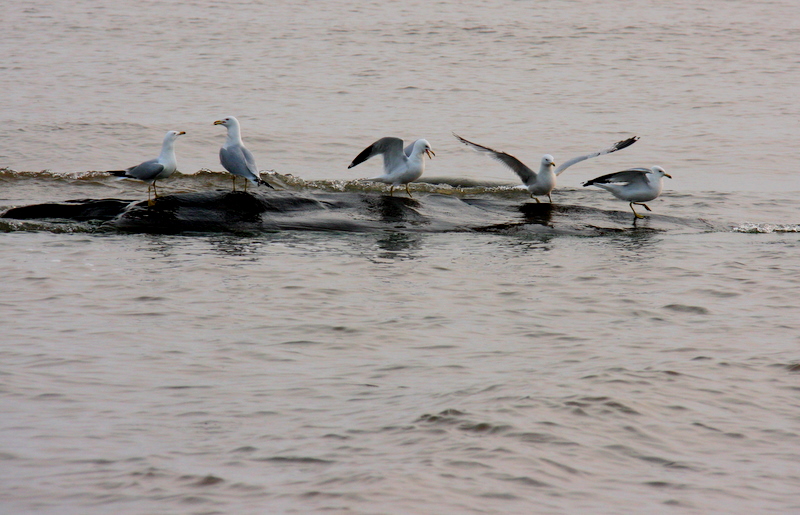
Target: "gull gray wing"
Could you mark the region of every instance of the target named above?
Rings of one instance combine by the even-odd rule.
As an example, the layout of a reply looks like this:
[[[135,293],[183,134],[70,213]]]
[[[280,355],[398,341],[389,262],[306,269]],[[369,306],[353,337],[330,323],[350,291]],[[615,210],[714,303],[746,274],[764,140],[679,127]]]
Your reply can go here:
[[[259,172],[253,154],[245,147],[241,147],[241,150],[248,168],[251,172],[257,179],[259,176]]]
[[[272,185],[262,179],[254,158],[253,154],[245,147],[241,147],[242,153],[245,159],[248,168],[253,174],[255,179],[258,184],[263,184],[271,189],[275,189]]]
[[[147,182],[152,181],[164,170],[164,166],[159,163],[157,159],[153,159],[144,162],[136,166],[128,168],[121,174],[117,172],[111,172],[118,176],[129,177]]]
[[[645,182],[647,181],[646,176],[651,170],[646,168],[634,168],[601,176],[583,183],[583,186],[588,186],[597,183],[628,183]]]
[[[527,184],[528,182],[536,177],[536,173],[516,158],[504,152],[497,151],[493,149],[474,143],[459,136],[453,132],[454,137],[461,142],[479,152],[486,153],[491,157],[499,161],[504,164],[517,174],[523,182]]]
[[[246,148],[240,145],[236,145],[226,148],[221,148],[219,154],[221,163],[226,170],[235,175],[253,179],[258,181],[260,177],[252,153]]]
[[[363,162],[377,155],[384,154],[384,169],[387,173],[396,167],[399,163],[407,161],[408,158],[403,149],[403,140],[395,137],[385,137],[378,140],[358,154],[348,167],[348,169],[354,167]]]
[[[555,169],[555,174],[559,175],[569,167],[579,162],[592,158],[618,151],[628,147],[635,143],[639,139],[638,136],[634,136],[625,140],[619,141],[610,147],[600,151],[589,154],[576,157],[569,160],[563,163]]]

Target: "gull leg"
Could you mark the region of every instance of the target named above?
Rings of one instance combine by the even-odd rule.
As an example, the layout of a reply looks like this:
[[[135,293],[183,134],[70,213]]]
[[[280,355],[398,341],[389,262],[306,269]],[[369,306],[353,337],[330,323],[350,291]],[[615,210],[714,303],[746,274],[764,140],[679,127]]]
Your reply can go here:
[[[409,185],[407,182],[406,187],[407,193],[409,197],[409,198],[413,198],[409,189]]]
[[[233,190],[231,191],[236,192],[236,176],[232,174],[232,178]]]
[[[148,195],[148,206],[152,206],[156,203],[151,199],[151,185],[148,185],[148,191],[147,189]]]
[[[157,182],[155,179],[152,185],[155,199],[156,198],[157,199],[158,198],[157,185],[156,187]]]
[[[551,195],[552,194],[548,193],[548,198],[550,203],[552,204],[552,200]]]
[[[393,185],[390,185],[390,196],[393,196]]]
[[[649,208],[646,204],[642,203],[637,203],[637,205],[642,205],[640,206],[646,207],[644,208],[648,211],[652,211],[651,208]]]
[[[537,203],[541,203],[539,199],[532,194],[529,196],[535,200],[536,200]]]
[[[244,190],[245,194],[247,192],[248,182],[250,182],[246,179],[245,178]]]
[[[629,204],[635,216],[635,218],[644,218],[644,216],[637,213],[633,207],[634,203],[633,202],[629,203]]]

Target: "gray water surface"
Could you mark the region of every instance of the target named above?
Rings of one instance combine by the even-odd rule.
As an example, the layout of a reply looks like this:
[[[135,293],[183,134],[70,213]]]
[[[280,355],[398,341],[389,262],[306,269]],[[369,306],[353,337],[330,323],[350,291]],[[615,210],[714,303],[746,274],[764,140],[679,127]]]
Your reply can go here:
[[[410,209],[347,212],[370,227],[360,232],[309,227],[163,234],[130,233],[84,220],[0,220],[0,512],[64,514],[459,513],[792,513],[800,511],[800,354],[797,169],[800,3],[722,2],[695,3],[569,2],[204,2],[24,2],[6,6],[0,25],[0,142],[0,210],[43,202],[111,198],[146,200],[146,186],[89,172],[130,166],[155,156],[165,130],[186,130],[176,147],[181,172],[163,183],[165,195],[191,195],[230,188],[216,155],[225,135],[211,122],[234,114],[260,167],[284,184],[279,194]],[[351,181],[380,172],[377,159],[347,171],[350,160],[376,138],[428,138],[437,154],[423,177],[467,178],[472,186],[451,188],[439,181],[411,185],[415,201]],[[635,134],[642,140],[628,149],[576,165],[561,176],[549,219],[515,184],[513,173],[461,146],[449,133],[453,131],[534,164],[548,151],[560,162]],[[673,176],[647,218],[634,224],[627,205],[580,183],[613,170],[659,164]]]

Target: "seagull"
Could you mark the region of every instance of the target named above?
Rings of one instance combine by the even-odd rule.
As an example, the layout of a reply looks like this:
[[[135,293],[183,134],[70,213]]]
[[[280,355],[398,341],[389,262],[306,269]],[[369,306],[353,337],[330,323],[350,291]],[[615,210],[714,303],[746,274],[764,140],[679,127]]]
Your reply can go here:
[[[584,187],[594,185],[608,191],[621,200],[628,201],[636,219],[645,217],[635,212],[634,205],[641,205],[648,211],[652,211],[644,202],[653,200],[660,195],[663,185],[663,177],[673,178],[661,166],[654,166],[650,168],[634,168],[601,176],[583,183]]]
[[[430,159],[435,155],[428,141],[424,139],[418,139],[403,149],[403,140],[395,137],[385,137],[376,141],[360,153],[347,168],[349,169],[379,154],[383,154],[384,174],[366,180],[390,184],[390,196],[393,192],[395,185],[405,184],[408,195],[412,196],[409,189],[408,184],[418,179],[424,173],[424,160],[421,154],[427,154]]]
[[[232,174],[233,186],[233,191],[236,192],[236,176],[244,177],[248,181],[255,185],[262,184],[274,190],[274,187],[260,177],[253,155],[244,145],[241,138],[241,131],[239,121],[234,117],[230,116],[214,122],[214,125],[224,125],[227,129],[227,138],[220,150],[219,154],[221,163],[226,170]],[[247,190],[247,182],[245,182],[245,193]]]
[[[623,149],[635,143],[639,138],[635,136],[618,142],[607,149],[573,158],[563,163],[556,168],[556,164],[552,155],[546,154],[542,157],[538,173],[529,168],[515,157],[505,153],[469,141],[454,133],[456,139],[477,151],[487,153],[495,159],[503,163],[518,175],[530,193],[531,197],[540,202],[537,196],[546,195],[552,204],[551,192],[556,187],[556,177],[569,167],[579,162]]]
[[[162,179],[166,179],[176,171],[177,167],[177,161],[174,148],[175,142],[179,135],[184,135],[185,131],[173,131],[167,132],[163,140],[161,152],[158,158],[146,161],[138,165],[122,170],[110,171],[108,172],[118,177],[135,179],[140,180],[148,184],[148,204],[153,205],[154,201],[150,199],[150,193],[151,187],[154,192],[156,198],[158,198],[156,186],[156,181]]]

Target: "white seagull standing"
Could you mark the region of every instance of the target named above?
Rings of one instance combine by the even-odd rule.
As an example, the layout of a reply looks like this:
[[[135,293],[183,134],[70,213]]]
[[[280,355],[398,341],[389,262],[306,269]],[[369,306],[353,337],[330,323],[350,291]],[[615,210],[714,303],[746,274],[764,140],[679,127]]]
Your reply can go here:
[[[390,196],[393,192],[395,185],[405,184],[407,194],[411,197],[408,184],[418,179],[424,172],[424,164],[423,154],[427,154],[430,159],[435,155],[428,141],[424,139],[418,139],[403,150],[403,139],[393,137],[385,137],[378,140],[361,152],[348,167],[349,169],[379,154],[383,154],[384,174],[366,180],[390,184]]]
[[[660,195],[663,185],[663,177],[673,178],[661,166],[654,166],[650,168],[634,168],[601,176],[583,183],[584,187],[592,185],[605,189],[621,200],[628,201],[636,219],[645,217],[635,212],[634,205],[641,205],[648,211],[652,211],[644,202],[653,200]]]
[[[213,125],[224,125],[227,129],[227,139],[219,151],[220,162],[227,171],[232,174],[233,186],[233,191],[236,191],[236,176],[241,176],[254,185],[263,184],[274,190],[274,188],[260,177],[253,154],[245,147],[241,138],[241,131],[239,121],[234,117],[231,116],[215,121]],[[245,193],[247,190],[247,182],[245,182]]]
[[[618,142],[607,149],[573,158],[561,164],[557,169],[552,155],[546,154],[542,157],[539,172],[535,172],[513,156],[504,152],[498,151],[469,141],[453,133],[458,140],[477,151],[486,153],[507,166],[518,175],[530,193],[531,197],[540,202],[537,196],[546,194],[552,204],[551,192],[556,187],[556,177],[569,167],[579,162],[623,149],[635,143],[639,138],[635,136]]]
[[[174,145],[177,137],[186,133],[182,131],[168,131],[163,140],[161,152],[158,158],[149,160],[137,165],[123,170],[111,171],[107,172],[119,177],[135,179],[148,183],[148,205],[155,203],[150,198],[150,193],[151,187],[154,192],[156,198],[158,198],[156,186],[156,181],[162,179],[166,179],[177,170],[177,159],[175,154]]]

